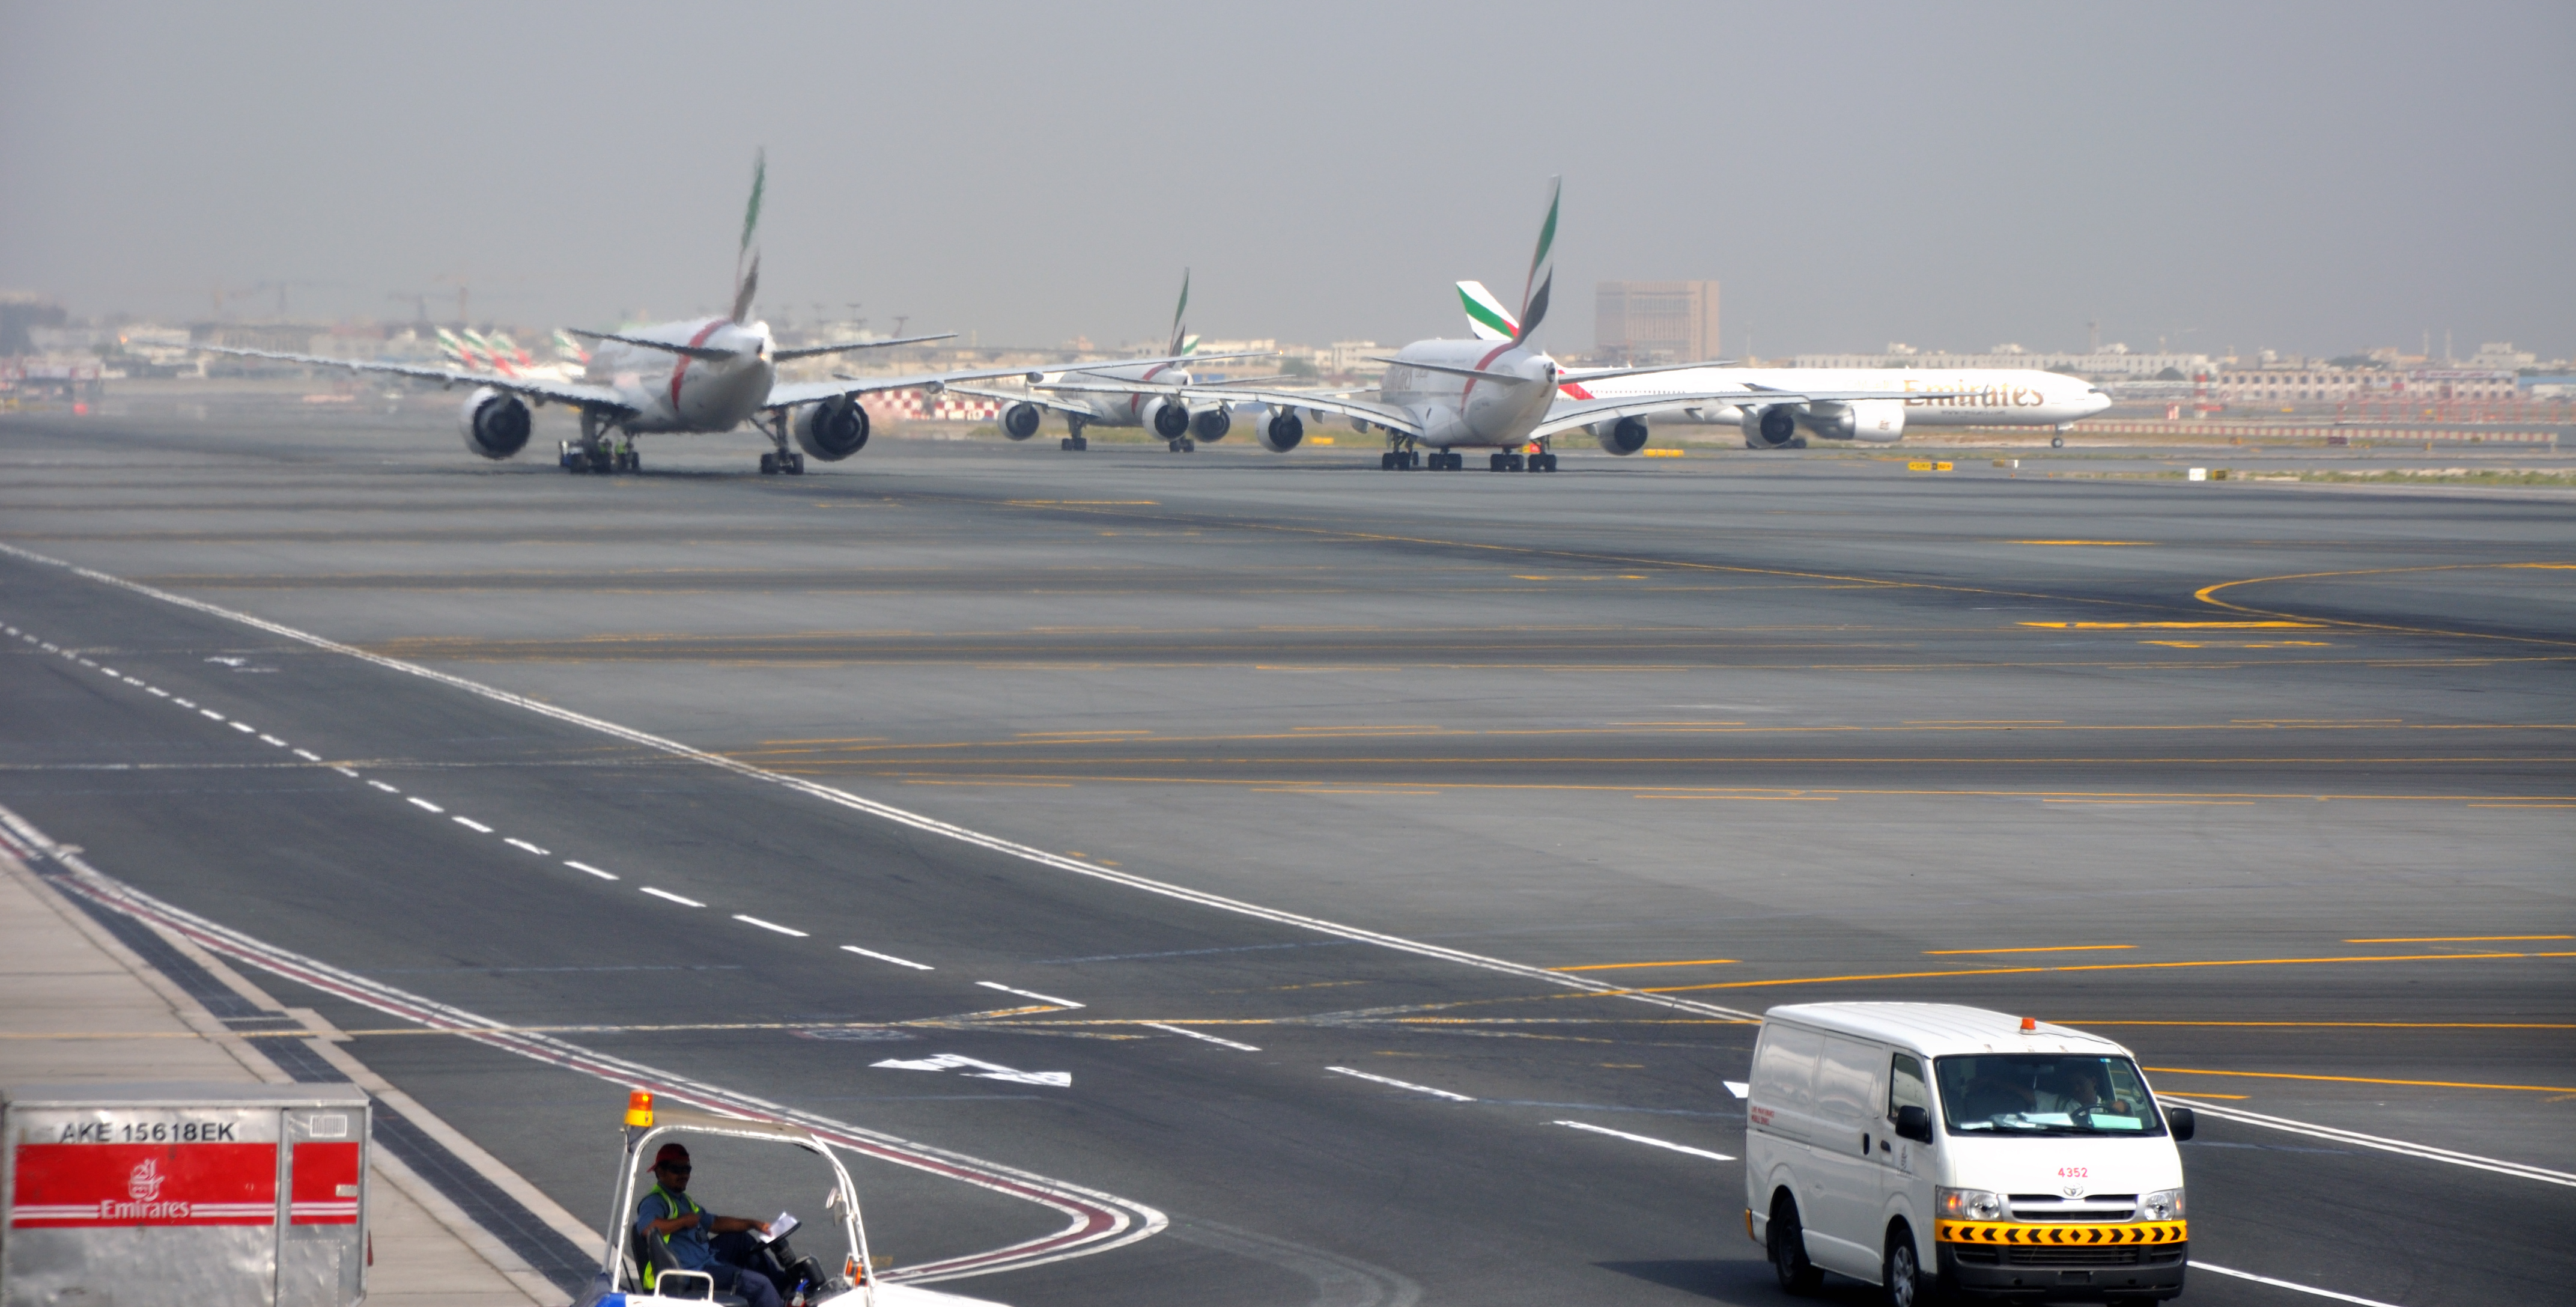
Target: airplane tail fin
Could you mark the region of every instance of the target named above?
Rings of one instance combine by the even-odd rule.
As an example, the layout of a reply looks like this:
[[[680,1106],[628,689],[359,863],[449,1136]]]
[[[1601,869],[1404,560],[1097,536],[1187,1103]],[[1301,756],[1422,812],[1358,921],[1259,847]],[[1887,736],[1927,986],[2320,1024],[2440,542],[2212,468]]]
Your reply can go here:
[[[1195,347],[1195,340],[1186,336],[1185,317],[1189,294],[1190,271],[1185,268],[1184,280],[1174,317],[1169,347],[1166,353],[1177,356],[1185,354]]]
[[[1552,286],[1553,273],[1551,252],[1559,214],[1562,180],[1561,176],[1551,179],[1551,198],[1525,286],[1520,323],[1511,335],[1516,343],[1525,339],[1544,319]]]
[[[589,363],[589,352],[564,330],[556,329],[553,335],[553,346],[559,356],[571,361],[585,364]]]
[[[1480,281],[1458,281],[1457,287],[1471,329],[1476,338],[1495,341],[1514,340],[1518,333],[1518,323],[1513,317]]]
[[[765,147],[756,154],[754,180],[746,211],[737,253],[737,267],[731,320],[739,324],[747,319],[756,296],[759,271],[759,255],[753,248],[765,187]]]

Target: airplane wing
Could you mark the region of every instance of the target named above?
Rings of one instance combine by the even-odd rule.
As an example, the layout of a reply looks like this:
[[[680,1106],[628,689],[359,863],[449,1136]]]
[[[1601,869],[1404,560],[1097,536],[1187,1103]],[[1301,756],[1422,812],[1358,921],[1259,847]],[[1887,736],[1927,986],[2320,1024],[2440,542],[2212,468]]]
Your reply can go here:
[[[1576,400],[1559,397],[1547,416],[1530,434],[1534,437],[1553,435],[1596,422],[1713,405],[1739,406],[1753,404],[1853,402],[1863,400],[1942,398],[1964,395],[1970,392],[1785,390],[1762,387],[1736,390],[1661,394]]]
[[[1078,385],[1059,383],[1043,387],[1050,391],[1126,395],[1151,392],[1196,399],[1266,404],[1340,414],[1417,436],[1423,434],[1423,423],[1412,411],[1393,405],[1309,391],[1277,390],[1211,385],[1168,386],[1129,384],[1125,385]]]
[[[1028,403],[1050,411],[1079,414],[1087,418],[1093,415],[1088,405],[1079,407],[1058,402],[1033,392],[993,390],[967,385],[952,385],[946,388],[951,392],[989,399],[1007,404]]]
[[[861,376],[839,375],[826,382],[775,382],[766,408],[783,408],[879,391],[916,388],[943,389],[956,382],[1021,377],[1035,384],[1048,374],[1078,373],[1086,369],[1188,362],[1193,357],[1176,355],[1158,358],[1101,360],[1076,363],[1007,367],[895,376]],[[1196,357],[1248,357],[1232,354]]]
[[[450,385],[488,387],[544,402],[555,402],[583,408],[621,414],[635,414],[638,410],[613,388],[587,383],[505,375],[498,373],[346,359],[206,345],[192,345],[191,349],[227,355],[337,368],[345,370],[405,376]]]

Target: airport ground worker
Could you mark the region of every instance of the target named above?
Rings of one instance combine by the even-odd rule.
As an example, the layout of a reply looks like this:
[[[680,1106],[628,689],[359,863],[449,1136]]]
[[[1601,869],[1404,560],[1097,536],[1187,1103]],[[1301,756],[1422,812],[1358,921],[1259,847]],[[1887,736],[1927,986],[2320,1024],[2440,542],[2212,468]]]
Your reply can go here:
[[[744,1217],[720,1216],[707,1211],[685,1192],[692,1170],[688,1149],[677,1143],[665,1143],[657,1153],[653,1169],[656,1186],[638,1203],[633,1226],[639,1234],[664,1244],[682,1269],[707,1272],[716,1289],[740,1295],[752,1307],[782,1307],[781,1287],[759,1266],[763,1249],[753,1233],[767,1234],[770,1225]]]

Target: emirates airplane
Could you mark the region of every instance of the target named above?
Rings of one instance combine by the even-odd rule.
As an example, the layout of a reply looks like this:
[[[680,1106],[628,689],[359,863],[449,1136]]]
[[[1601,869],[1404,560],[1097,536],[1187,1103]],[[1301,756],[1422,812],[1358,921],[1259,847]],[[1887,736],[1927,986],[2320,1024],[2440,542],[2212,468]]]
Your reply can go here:
[[[1703,365],[1639,374],[1569,372],[1559,389],[1564,400],[1579,403],[1606,396],[1636,397],[1668,392],[1742,390],[1746,402],[1693,405],[1679,410],[1678,420],[1699,424],[1740,426],[1748,449],[1805,448],[1810,439],[1894,444],[1909,427],[2053,426],[2059,431],[2050,443],[2059,447],[2074,422],[2109,409],[2113,400],[2100,388],[2080,378],[2040,370],[1788,369]],[[1479,281],[1457,283],[1471,329],[1482,339],[1511,340],[1515,319]],[[1892,384],[1902,398],[1829,402],[1790,402],[1777,393],[1812,386],[1851,390]],[[1601,442],[1613,454],[1634,454],[1646,444],[1643,424],[1630,429],[1635,443]]]
[[[1014,441],[1027,440],[1038,431],[1046,410],[1064,413],[1069,431],[1059,447],[1067,451],[1086,450],[1085,426],[1146,427],[1165,439],[1171,452],[1193,452],[1198,441],[1220,441],[1231,429],[1230,411],[1226,404],[1168,398],[1158,389],[1127,393],[1085,393],[1067,399],[1040,394],[958,386],[957,391],[1006,403],[998,424],[1005,436]],[[1189,295],[1189,275],[1186,269],[1165,358],[1067,370],[1066,374],[1088,382],[1154,382],[1156,387],[1194,384],[1188,364],[1269,355],[1256,351],[1203,355],[1196,353],[1197,338],[1187,333],[1185,318]]]
[[[769,325],[750,316],[758,285],[759,255],[753,248],[765,184],[765,156],[758,161],[740,238],[731,315],[664,323],[624,333],[570,332],[595,344],[577,381],[463,368],[429,367],[209,346],[195,348],[218,353],[405,376],[474,387],[461,409],[460,426],[466,448],[487,459],[507,459],[523,451],[531,436],[531,409],[559,403],[580,413],[581,439],[564,445],[560,463],[569,471],[623,472],[641,470],[633,439],[640,434],[722,434],[750,423],[776,447],[759,458],[761,473],[802,474],[807,454],[827,462],[847,458],[866,445],[871,427],[859,395],[908,387],[940,390],[953,382],[1024,374],[1033,382],[1046,375],[1021,367],[795,382],[778,380],[777,364],[805,358],[951,338],[945,333],[787,349],[774,348]],[[1128,365],[1177,362],[1170,360],[1119,360]]]
[[[1299,411],[1343,414],[1364,430],[1373,425],[1387,435],[1382,469],[1462,469],[1461,448],[1488,448],[1490,471],[1554,472],[1558,459],[1549,446],[1556,435],[1585,428],[1607,450],[1630,453],[1645,443],[1647,415],[1741,400],[1755,390],[1740,385],[1681,387],[1635,395],[1559,396],[1567,375],[1553,358],[1526,343],[1546,314],[1552,282],[1551,255],[1562,183],[1556,180],[1524,290],[1522,311],[1499,339],[1417,340],[1380,362],[1388,364],[1374,401],[1325,392],[1175,384],[1166,389],[1167,401],[1257,406],[1269,415],[1261,425],[1261,444],[1277,453],[1293,449],[1304,437]],[[1819,405],[1902,401],[1907,394],[1881,387],[1857,390],[1789,386],[1757,389],[1773,403]],[[1654,368],[1608,369],[1577,373],[1587,387],[1660,372],[1706,369],[1703,363]],[[1056,394],[1130,394],[1138,388],[1061,380],[1036,387]]]

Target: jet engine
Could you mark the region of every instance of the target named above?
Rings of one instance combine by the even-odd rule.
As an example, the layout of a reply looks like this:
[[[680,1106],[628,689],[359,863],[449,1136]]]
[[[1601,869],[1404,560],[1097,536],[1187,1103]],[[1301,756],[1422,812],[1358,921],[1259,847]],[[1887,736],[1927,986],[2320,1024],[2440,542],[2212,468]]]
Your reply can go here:
[[[1003,434],[1014,442],[1028,439],[1036,433],[1042,421],[1042,411],[1034,404],[1022,402],[1012,405],[1003,411],[999,419],[999,424]]]
[[[498,460],[510,458],[522,450],[529,441],[532,425],[529,409],[517,396],[489,387],[475,389],[467,398],[460,415],[460,425],[466,448],[484,458]]]
[[[1746,447],[1756,449],[1778,449],[1791,447],[1799,441],[1798,429],[1799,424],[1796,406],[1780,405],[1758,407],[1742,406],[1742,426]]]
[[[1158,435],[1168,440],[1177,439],[1187,433],[1190,427],[1191,416],[1181,402],[1147,399],[1142,410],[1145,425]]]
[[[859,451],[869,439],[870,423],[864,408],[852,397],[845,396],[812,405],[794,418],[791,428],[797,443],[807,454],[824,461],[840,461]]]
[[[1270,451],[1283,453],[1294,449],[1301,443],[1304,436],[1303,424],[1293,411],[1281,411],[1261,427],[1260,443]]]
[[[1608,453],[1624,456],[1636,454],[1647,444],[1649,433],[1648,421],[1642,416],[1630,416],[1615,420],[1591,424],[1590,429],[1600,447]]]
[[[1232,421],[1227,409],[1221,406],[1202,411],[1192,416],[1190,426],[1194,440],[1213,443],[1223,439],[1231,429]]]
[[[1851,424],[1851,439],[1871,443],[1894,443],[1902,437],[1905,424],[1905,409],[1903,400],[1862,400],[1848,404]]]

